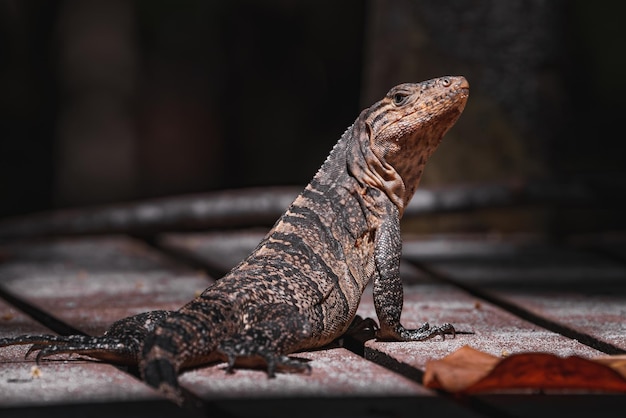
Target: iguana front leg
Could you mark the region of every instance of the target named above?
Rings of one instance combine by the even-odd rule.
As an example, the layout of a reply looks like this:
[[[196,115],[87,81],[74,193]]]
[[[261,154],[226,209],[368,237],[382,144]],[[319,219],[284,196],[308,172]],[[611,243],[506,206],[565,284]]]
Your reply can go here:
[[[427,322],[417,329],[407,329],[401,325],[400,320],[403,304],[403,288],[399,273],[402,242],[400,233],[398,208],[389,201],[387,206],[388,216],[382,217],[383,221],[376,233],[375,242],[375,258],[377,273],[374,278],[373,293],[375,309],[380,322],[380,328],[375,335],[381,340],[420,341],[440,335],[444,338],[446,334],[455,335],[455,329],[451,324],[445,323],[440,326],[431,327]]]

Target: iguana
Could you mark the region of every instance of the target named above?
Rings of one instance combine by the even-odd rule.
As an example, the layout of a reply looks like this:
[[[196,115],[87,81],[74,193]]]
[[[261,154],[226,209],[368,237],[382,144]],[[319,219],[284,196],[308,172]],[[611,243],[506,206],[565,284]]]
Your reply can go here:
[[[309,364],[288,355],[297,351],[323,346],[343,335],[350,328],[366,285],[373,279],[373,297],[379,324],[376,331],[378,339],[416,341],[456,333],[452,324],[430,327],[427,323],[417,329],[406,329],[400,322],[403,300],[403,289],[399,274],[401,247],[399,221],[420,180],[425,164],[445,134],[460,116],[468,99],[469,85],[464,77],[448,76],[417,83],[401,84],[391,89],[383,99],[363,111],[342,136],[315,176],[248,257],[199,295],[177,311],[153,311],[119,320],[102,336],[24,336],[0,339],[0,345],[33,344],[28,353],[38,350],[37,359],[60,353],[77,353],[116,363],[138,364],[143,380],[176,401],[182,399],[177,377],[181,369],[219,360],[227,361],[227,371],[250,360],[262,361],[270,378],[278,371],[308,372]]]

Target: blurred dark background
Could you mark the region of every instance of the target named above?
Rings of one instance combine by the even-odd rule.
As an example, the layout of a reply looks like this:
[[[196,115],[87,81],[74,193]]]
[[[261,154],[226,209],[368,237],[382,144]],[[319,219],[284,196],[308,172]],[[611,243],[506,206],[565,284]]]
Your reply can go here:
[[[356,0],[331,1],[237,0],[230,1],[0,0],[0,218],[40,211],[232,188],[272,185],[306,185],[340,136],[362,109],[375,102],[394,84],[449,74],[464,74],[471,83],[470,100],[465,112],[428,165],[422,185],[430,188],[508,180],[544,179],[591,184],[610,196],[626,189],[622,123],[626,110],[625,55],[623,51],[625,3],[604,1],[476,0],[463,2]],[[422,229],[499,230],[571,229],[585,232],[624,229],[622,209],[609,201],[591,211],[530,210],[475,214],[444,222],[431,218]]]

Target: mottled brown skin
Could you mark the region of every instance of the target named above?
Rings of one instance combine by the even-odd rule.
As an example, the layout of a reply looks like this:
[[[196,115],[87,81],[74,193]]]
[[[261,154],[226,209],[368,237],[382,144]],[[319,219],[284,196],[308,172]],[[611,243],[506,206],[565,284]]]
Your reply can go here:
[[[463,77],[443,77],[419,83],[397,85],[380,101],[363,111],[338,142],[319,171],[253,252],[230,272],[177,312],[155,311],[120,320],[102,337],[28,336],[0,339],[0,346],[31,343],[39,358],[58,353],[74,352],[113,362],[138,363],[144,380],[174,399],[180,399],[177,375],[182,368],[202,364],[219,359],[228,360],[228,372],[242,360],[264,360],[269,377],[277,371],[309,371],[309,365],[286,355],[296,351],[323,346],[344,334],[355,317],[362,293],[370,280],[374,281],[374,301],[379,323],[377,338],[404,341],[421,341],[438,335],[455,334],[451,324],[407,330],[400,323],[403,295],[399,272],[401,245],[399,221],[406,206],[416,190],[426,162],[463,111],[469,92],[469,85]]]

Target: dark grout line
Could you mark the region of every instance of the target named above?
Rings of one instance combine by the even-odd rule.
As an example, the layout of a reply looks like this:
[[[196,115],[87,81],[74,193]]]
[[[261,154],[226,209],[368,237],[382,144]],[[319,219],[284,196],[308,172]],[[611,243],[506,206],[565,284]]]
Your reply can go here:
[[[384,367],[409,379],[422,385],[424,372],[416,367],[401,362],[385,353],[375,350],[365,348],[364,358]]]
[[[47,328],[56,333],[63,336],[74,335],[87,335],[86,333],[56,318],[52,315],[32,305],[0,286],[0,298],[2,299]],[[205,408],[204,402],[197,396],[184,388],[180,388],[183,392],[185,399],[184,409],[192,416],[206,416],[203,412]],[[142,382],[139,370],[137,366],[129,366],[119,365],[112,363],[106,363],[127,374],[132,376]]]
[[[129,236],[142,242],[146,245],[170,258],[175,261],[185,265],[191,269],[204,271],[210,278],[216,280],[224,276],[228,272],[215,267],[202,259],[191,254],[171,248],[161,244],[158,238],[154,236],[136,235],[129,235]]]
[[[74,335],[81,335],[86,336],[87,334],[80,330],[56,318],[52,314],[40,309],[15,295],[0,285],[0,298],[4,300],[37,322],[59,335],[65,336]],[[131,366],[122,366],[111,363],[107,363],[120,370],[136,378],[140,379],[137,367]]]
[[[626,354],[626,350],[609,343],[600,340],[588,334],[580,332],[567,326],[538,315],[520,306],[497,297],[487,292],[463,283],[437,271],[414,259],[408,258],[407,261],[433,278],[461,289],[475,297],[480,298],[534,324],[553,332],[560,334],[609,355],[613,355]]]
[[[580,249],[588,252],[614,263],[617,263],[623,266],[626,266],[626,258],[624,255],[607,248],[591,244],[589,245],[573,245],[568,245],[569,249],[570,248]]]
[[[365,343],[369,338],[362,338],[358,336],[345,336],[343,347],[371,362],[387,369],[423,386],[423,380],[424,372],[420,369],[405,363],[400,362],[395,358],[383,352],[366,348]],[[433,390],[436,394],[460,406],[468,409],[473,412],[488,417],[497,418],[513,418],[513,416],[473,396],[464,396],[460,397],[441,390]]]
[[[85,333],[78,329],[71,326],[63,321],[56,318],[52,315],[43,310],[42,310],[13,294],[2,286],[0,286],[0,297],[10,304],[36,321],[56,333],[63,336],[72,335],[86,335]]]

